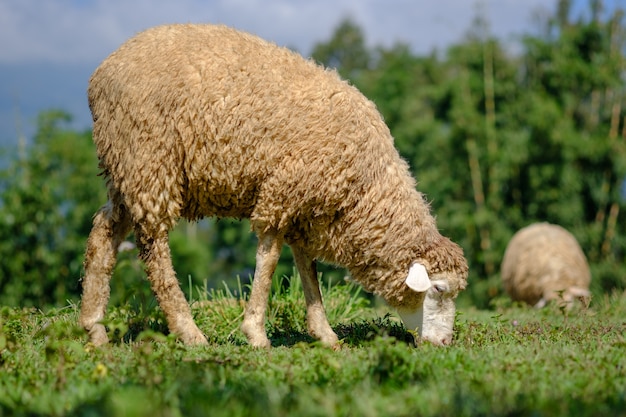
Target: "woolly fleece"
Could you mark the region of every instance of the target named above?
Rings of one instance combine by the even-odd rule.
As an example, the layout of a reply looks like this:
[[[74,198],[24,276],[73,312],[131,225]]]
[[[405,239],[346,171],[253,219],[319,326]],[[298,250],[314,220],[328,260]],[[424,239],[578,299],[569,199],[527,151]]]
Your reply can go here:
[[[507,246],[501,266],[501,276],[505,290],[513,300],[526,302],[531,305],[540,307],[547,301],[561,299],[568,303],[579,297],[589,297],[588,289],[591,279],[591,273],[585,256],[574,236],[561,226],[547,223],[536,223],[519,230],[513,237]]]
[[[300,272],[316,260],[347,267],[354,279],[395,307],[414,309],[421,305],[425,294],[411,291],[404,282],[412,263],[423,263],[431,277],[447,280],[452,299],[466,287],[468,267],[460,247],[439,233],[424,196],[419,192],[407,166],[394,147],[392,136],[373,103],[337,75],[296,54],[251,35],[222,26],[189,24],[154,27],[128,40],[96,69],[90,80],[88,96],[93,118],[93,135],[101,168],[107,179],[109,201],[97,214],[87,247],[81,322],[92,334],[92,340],[105,341],[101,330],[92,330],[102,318],[108,301],[108,282],[119,242],[134,228],[150,281],[172,330],[189,343],[201,342],[201,335],[192,323],[174,274],[167,246],[167,233],[180,218],[195,220],[206,216],[250,218],[252,230],[260,236],[255,282],[260,269],[273,271],[274,254],[284,241],[294,249]],[[314,274],[308,281],[314,287],[318,280]],[[322,301],[313,293],[312,304]]]

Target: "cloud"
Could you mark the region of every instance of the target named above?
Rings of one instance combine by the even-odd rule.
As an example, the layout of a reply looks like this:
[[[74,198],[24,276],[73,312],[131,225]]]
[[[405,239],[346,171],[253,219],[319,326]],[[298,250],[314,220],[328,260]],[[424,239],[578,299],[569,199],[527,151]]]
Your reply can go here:
[[[282,45],[294,47],[305,54],[309,53],[314,43],[326,40],[340,21],[349,16],[362,27],[370,43],[388,46],[399,41],[410,44],[416,52],[427,53],[435,47],[444,48],[451,43],[461,41],[477,11],[477,4],[481,4],[495,35],[500,36],[522,31],[529,26],[533,9],[545,4],[545,0],[482,0],[482,2],[466,0],[217,0],[210,1],[196,0],[76,0],[5,0],[0,3],[0,38],[4,46],[0,49],[0,63],[45,62],[72,64],[99,62],[126,39],[139,31],[158,24],[178,22],[205,22],[222,23],[251,32]]]

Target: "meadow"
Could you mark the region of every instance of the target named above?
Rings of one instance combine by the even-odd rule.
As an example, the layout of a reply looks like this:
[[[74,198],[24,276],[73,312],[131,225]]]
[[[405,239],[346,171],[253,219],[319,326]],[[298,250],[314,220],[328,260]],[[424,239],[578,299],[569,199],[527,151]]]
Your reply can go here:
[[[304,302],[299,280],[291,280],[289,285],[276,281],[271,299],[267,328],[273,347],[269,350],[250,349],[239,329],[243,311],[242,288],[206,291],[202,289],[188,290],[197,324],[209,337],[209,347],[186,347],[167,334],[164,319],[153,301],[130,300],[125,306],[111,306],[107,320],[111,343],[98,349],[86,343],[86,334],[77,326],[78,306],[71,304],[64,309],[47,310],[0,308],[0,416],[247,416],[581,416],[626,415],[626,295],[620,293],[594,298],[589,306],[566,311],[553,304],[539,311],[500,298],[488,311],[462,305],[458,309],[454,343],[443,348],[415,342],[393,314],[366,297],[354,285],[339,285],[323,288],[329,319],[343,343],[337,352],[316,343],[306,334]]]

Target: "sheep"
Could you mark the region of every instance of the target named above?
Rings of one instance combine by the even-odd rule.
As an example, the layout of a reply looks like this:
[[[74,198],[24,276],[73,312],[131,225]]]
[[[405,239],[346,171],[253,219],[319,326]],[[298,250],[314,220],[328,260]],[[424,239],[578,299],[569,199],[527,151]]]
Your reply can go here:
[[[501,266],[501,277],[505,291],[516,301],[522,301],[539,308],[544,307],[549,301],[557,300],[561,306],[570,307],[575,299],[580,299],[587,304],[590,297],[589,286],[591,278],[590,270],[585,256],[575,237],[562,227],[554,224],[544,223],[536,223],[523,228],[516,233],[507,245]]]
[[[85,252],[82,300],[79,321],[95,346],[109,342],[103,321],[109,296],[109,283],[119,244],[132,229],[153,291],[173,334],[186,344],[207,344],[207,340],[194,322],[172,266],[167,233],[181,217],[192,221],[205,217],[248,218],[258,241],[255,272],[241,328],[251,346],[270,347],[264,324],[272,276],[283,244],[290,245],[303,284],[309,333],[324,344],[337,348],[339,339],[327,321],[319,288],[315,261],[344,266],[366,290],[381,295],[422,338],[438,345],[451,343],[457,294],[466,287],[468,267],[461,248],[439,233],[430,208],[396,149],[391,135],[374,104],[332,70],[328,70],[287,49],[222,25],[175,24],[155,27],[135,35],[103,61],[90,78],[87,95],[93,120],[93,139],[108,191],[108,201],[96,212]]]

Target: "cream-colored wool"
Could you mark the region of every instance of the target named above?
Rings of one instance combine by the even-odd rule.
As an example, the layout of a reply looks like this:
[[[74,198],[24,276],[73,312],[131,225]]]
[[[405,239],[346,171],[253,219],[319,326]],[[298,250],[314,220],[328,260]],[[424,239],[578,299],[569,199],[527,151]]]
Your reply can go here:
[[[554,300],[569,306],[576,298],[581,298],[587,301],[590,296],[589,287],[591,276],[589,267],[584,253],[573,235],[560,226],[547,223],[536,223],[519,230],[513,237],[507,246],[501,266],[501,276],[505,290],[513,300],[522,301],[537,307],[542,307],[548,302]]]
[[[151,285],[173,331],[186,343],[205,343],[205,338],[193,322],[172,267],[166,235],[180,217],[195,220],[207,216],[249,218],[259,240],[255,278],[242,329],[254,346],[269,346],[263,325],[270,282],[283,242],[290,245],[302,278],[307,302],[309,332],[333,346],[338,339],[326,321],[318,286],[315,259],[347,267],[355,280],[396,308],[415,309],[422,304],[425,295],[411,290],[403,283],[413,262],[423,263],[432,279],[447,280],[449,290],[444,297],[453,298],[465,288],[468,270],[461,248],[440,234],[423,196],[415,188],[415,182],[393,145],[393,139],[373,103],[332,71],[324,69],[289,50],[221,25],[175,25],[152,28],[130,39],[102,63],[91,77],[88,95],[94,122],[93,134],[101,167],[107,179],[109,202],[96,214],[86,253],[81,322],[97,345],[107,341],[102,321],[109,295],[108,284],[118,245],[132,228],[135,232]]]

